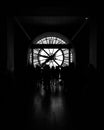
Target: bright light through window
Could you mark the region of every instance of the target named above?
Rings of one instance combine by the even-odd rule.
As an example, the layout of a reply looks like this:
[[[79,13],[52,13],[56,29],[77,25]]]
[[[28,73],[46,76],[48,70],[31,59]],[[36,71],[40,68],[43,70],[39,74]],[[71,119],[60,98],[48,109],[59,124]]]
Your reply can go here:
[[[45,65],[49,65],[50,68],[59,66],[62,67],[69,66],[69,49],[65,48],[50,48],[51,47],[47,48],[39,48],[35,49],[35,47],[32,51],[32,49],[29,50],[29,61],[31,65],[33,62],[34,67],[38,66],[37,65],[41,67],[44,67]],[[42,46],[43,44],[47,44],[48,47],[48,43],[49,44],[54,45],[56,44],[60,46],[60,44],[67,44],[66,42],[59,38],[55,37],[46,37],[44,38],[43,38],[37,41],[36,45],[39,44]],[[70,53],[70,62],[74,62],[72,60],[73,58],[72,53]],[[32,57],[32,53],[33,51],[33,56]]]
[[[55,37],[45,37],[47,38],[43,38],[36,43],[37,44],[66,44],[66,42],[59,38]]]
[[[45,63],[45,61],[48,59],[49,56],[53,56],[55,54],[55,56],[47,62],[46,62],[46,64],[50,66],[51,69],[53,65],[53,67],[60,66],[63,63],[63,59],[65,58],[63,57],[63,52],[61,50],[58,50],[58,49],[44,49],[40,51],[40,53],[39,53],[39,61],[41,65]],[[57,52],[57,53],[56,52]],[[55,53],[56,53],[56,54]]]

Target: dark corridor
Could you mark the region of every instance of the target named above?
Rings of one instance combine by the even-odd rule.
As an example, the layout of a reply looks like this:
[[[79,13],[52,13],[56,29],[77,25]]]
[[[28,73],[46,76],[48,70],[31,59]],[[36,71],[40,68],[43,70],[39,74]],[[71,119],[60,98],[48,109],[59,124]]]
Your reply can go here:
[[[70,10],[68,6],[59,9],[55,7],[53,12],[50,7],[44,9],[45,5],[40,9],[43,11],[38,11],[38,6],[36,9],[32,8],[31,9],[33,16],[30,15],[26,16],[25,15],[3,16],[1,22],[0,26],[1,28],[0,33],[1,37],[0,58],[0,78],[1,86],[0,84],[1,104],[1,120],[2,118],[1,127],[3,128],[18,129],[35,130],[42,129],[51,130],[55,129],[70,130],[85,130],[92,129],[98,124],[94,123],[97,122],[96,107],[96,99],[97,87],[102,80],[101,74],[103,69],[103,56],[101,52],[103,52],[102,46],[101,33],[101,28],[100,23],[98,27],[98,17],[92,15],[84,9],[80,9],[76,12],[74,8],[70,8]],[[59,68],[55,70],[49,69],[35,69],[34,67],[27,64],[27,60],[28,50],[32,43],[35,38],[46,32],[57,32],[67,37],[71,42],[71,46],[67,46],[67,48],[73,47],[75,50],[76,59],[75,60],[75,64],[70,64],[66,67],[61,67],[61,71]],[[22,14],[21,10],[19,14]],[[48,59],[46,62],[50,61]],[[25,12],[25,8],[23,12]]]

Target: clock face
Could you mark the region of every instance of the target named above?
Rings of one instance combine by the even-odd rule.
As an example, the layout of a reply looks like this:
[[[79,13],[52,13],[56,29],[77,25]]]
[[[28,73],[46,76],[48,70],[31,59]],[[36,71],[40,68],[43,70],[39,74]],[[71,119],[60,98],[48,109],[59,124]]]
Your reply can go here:
[[[48,48],[50,49],[46,48],[42,48],[44,49],[33,49],[33,64],[35,68],[37,65],[41,67],[44,67],[45,65],[49,65],[50,68],[58,66],[61,67],[69,66],[69,50],[66,48],[59,49],[57,48]],[[32,64],[32,52],[30,51],[29,59],[31,64]]]
[[[49,65],[50,67],[54,66],[52,67],[61,66],[63,64],[64,60],[64,55],[62,50],[60,49],[40,49],[38,58],[40,66]]]
[[[36,44],[36,45],[39,44],[42,46],[42,44],[47,44],[48,47],[49,44],[53,45],[54,43],[54,48],[51,47],[47,48],[49,47],[45,48],[41,47],[42,48],[34,48],[29,50],[29,61],[31,65],[32,63],[34,67],[38,66],[43,67],[47,65],[51,68],[54,67],[58,67],[56,66],[62,67],[69,66],[69,49],[67,48],[55,48],[55,44],[59,45],[60,47],[60,44],[66,44],[65,41],[62,40],[58,38],[54,37],[45,37],[47,38],[40,39]],[[33,53],[33,57],[32,55]]]

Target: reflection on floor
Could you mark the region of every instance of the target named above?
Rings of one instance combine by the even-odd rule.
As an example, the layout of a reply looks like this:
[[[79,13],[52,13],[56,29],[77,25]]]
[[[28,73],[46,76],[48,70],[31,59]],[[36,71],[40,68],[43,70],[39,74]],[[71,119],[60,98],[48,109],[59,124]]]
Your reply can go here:
[[[58,92],[62,91],[62,90],[64,87],[64,82],[61,78],[60,75],[58,79],[52,78],[53,79],[44,80],[43,78],[37,81],[36,84],[36,88],[40,89],[41,92],[42,90],[42,92],[46,90],[50,90],[52,92],[60,91]]]
[[[78,84],[77,82],[77,86],[73,86],[72,88],[70,83],[69,85],[71,86],[64,86],[66,85],[64,81],[60,77],[57,79],[44,80],[43,78],[34,82],[33,83],[34,88],[29,100],[29,105],[26,106],[30,108],[27,111],[29,117],[27,118],[28,126],[26,126],[26,128],[31,129],[43,129],[43,128],[48,130],[59,129],[66,130],[71,129],[69,130],[78,129],[83,129],[83,128],[82,126],[87,124],[87,117],[88,110],[86,96],[85,98],[80,96],[80,89],[78,89]],[[66,89],[68,87],[71,89]],[[84,128],[85,129],[88,129],[86,128],[88,127]],[[26,104],[28,104],[27,101]]]
[[[15,80],[11,80],[11,79],[7,77],[7,79],[2,79],[2,84],[1,88],[3,88],[3,94],[1,90],[1,94],[4,102],[4,105],[1,105],[2,110],[0,115],[2,120],[1,125],[4,127],[2,128],[6,127],[14,130],[15,129],[37,130],[40,129],[52,130],[56,129],[69,130],[87,130],[91,128],[90,126],[95,126],[95,123],[91,123],[94,119],[97,120],[96,113],[96,105],[97,107],[95,95],[90,92],[92,92],[96,94],[94,89],[98,89],[95,86],[97,83],[96,77],[92,78],[93,76],[92,74],[89,79],[89,75],[87,76],[79,74],[79,71],[73,73],[66,71],[65,73],[59,76],[54,77],[49,77],[48,72],[45,78],[45,76],[41,77],[40,79],[41,74],[37,75],[36,73],[33,75],[30,73],[26,75],[20,75],[15,78]],[[69,74],[67,77],[67,73]],[[93,105],[95,102],[95,106]],[[99,87],[99,82],[98,85]]]
[[[66,110],[65,105],[64,96],[62,92],[63,87],[64,86],[60,85],[60,80],[58,80],[58,81],[54,79],[55,80],[50,81],[50,92],[49,94],[49,90],[45,90],[45,88],[41,83],[41,87],[40,85],[38,91],[34,96],[33,105],[33,113],[34,117],[33,118],[34,122],[37,122],[37,127],[41,128],[40,127],[40,123],[42,128],[42,126],[43,126],[50,129],[56,128],[60,128],[65,127],[65,123],[67,122],[67,119],[65,119],[67,114],[65,110]]]
[[[88,96],[87,92],[88,85],[86,84],[79,84],[78,79],[73,82],[73,81],[71,77],[73,76],[67,78],[67,74],[66,77],[60,78],[63,76],[59,76],[59,78],[51,78],[46,80],[43,78],[36,80],[36,78],[31,80],[31,78],[23,79],[22,78],[10,83],[8,81],[8,86],[12,86],[13,87],[8,87],[8,91],[6,91],[5,96],[5,107],[3,115],[5,121],[7,125],[6,126],[14,129],[16,128],[20,129],[21,125],[24,127],[22,128],[28,130],[32,130],[37,129],[35,130],[42,129],[51,130],[56,129],[69,130],[77,130],[81,129],[82,130],[86,130],[88,129],[89,119],[89,115]],[[76,75],[75,73],[74,78]]]
[[[34,129],[39,129],[43,128],[48,129],[65,129],[65,127],[71,128],[71,122],[70,107],[67,106],[66,104],[67,104],[65,95],[64,86],[64,82],[59,76],[59,79],[51,79],[49,82],[45,83],[44,79],[42,79],[36,82],[35,80],[35,83],[33,95],[30,100],[32,101],[29,109],[30,113],[29,114],[30,123],[28,127]],[[70,120],[70,124],[69,122]],[[68,123],[68,127],[67,125]]]

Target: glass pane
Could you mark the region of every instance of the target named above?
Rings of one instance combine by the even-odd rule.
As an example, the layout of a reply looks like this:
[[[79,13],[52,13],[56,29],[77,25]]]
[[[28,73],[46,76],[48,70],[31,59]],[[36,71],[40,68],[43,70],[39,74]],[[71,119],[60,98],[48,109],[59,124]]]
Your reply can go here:
[[[55,37],[47,37],[45,38],[44,38],[38,41],[36,44],[66,44],[62,39]]]

